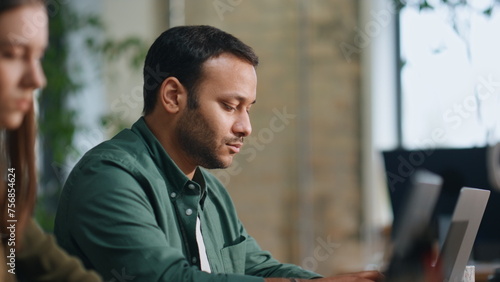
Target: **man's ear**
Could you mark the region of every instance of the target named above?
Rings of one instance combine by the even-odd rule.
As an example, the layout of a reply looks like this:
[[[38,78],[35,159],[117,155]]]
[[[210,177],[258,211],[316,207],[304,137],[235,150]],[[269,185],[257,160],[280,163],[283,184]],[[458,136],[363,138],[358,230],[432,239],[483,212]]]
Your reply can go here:
[[[168,77],[163,81],[161,86],[159,90],[159,102],[166,111],[170,113],[176,113],[185,106],[187,98],[187,92],[186,88],[182,85],[178,79],[174,77]]]

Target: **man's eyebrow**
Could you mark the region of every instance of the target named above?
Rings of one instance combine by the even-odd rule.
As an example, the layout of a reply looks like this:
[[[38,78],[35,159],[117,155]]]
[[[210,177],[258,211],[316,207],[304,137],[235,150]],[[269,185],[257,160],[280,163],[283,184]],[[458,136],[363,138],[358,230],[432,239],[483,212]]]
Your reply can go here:
[[[229,99],[235,99],[241,102],[243,102],[247,100],[247,98],[242,95],[235,93],[236,94],[231,94],[226,97]],[[251,104],[255,104],[256,102],[256,100],[255,100],[251,102]]]

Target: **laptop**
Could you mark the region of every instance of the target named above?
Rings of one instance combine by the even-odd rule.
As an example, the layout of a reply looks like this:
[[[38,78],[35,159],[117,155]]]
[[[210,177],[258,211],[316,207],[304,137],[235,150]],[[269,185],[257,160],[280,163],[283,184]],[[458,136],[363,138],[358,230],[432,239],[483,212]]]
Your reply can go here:
[[[411,181],[404,192],[406,196],[401,199],[400,208],[393,224],[392,246],[386,270],[384,273],[387,282],[413,282],[426,280],[423,276],[425,271],[422,267],[425,263],[422,262],[422,254],[426,254],[431,251],[427,248],[431,245],[432,237],[432,216],[440,194],[443,180],[440,176],[431,172],[424,170],[416,170],[409,180]]]
[[[395,224],[392,255],[386,274],[387,281],[429,281],[437,276],[442,276],[445,282],[461,282],[465,268],[469,259],[476,235],[489,198],[490,191],[473,188],[462,188],[452,218],[445,240],[439,254],[439,269],[426,268],[426,265],[430,266],[434,263],[432,257],[431,243],[435,236],[433,227],[432,216],[441,190],[442,178],[436,174],[426,171],[418,171],[413,175],[409,193],[403,206],[403,212]],[[424,261],[426,255],[428,260]]]
[[[404,200],[403,209],[402,214],[394,224],[393,243],[393,256],[398,257],[404,257],[410,250],[411,246],[423,232],[427,232],[426,229],[431,225],[431,221],[434,209],[440,194],[443,180],[440,176],[431,172],[424,170],[418,170],[412,175],[411,184]]]
[[[445,240],[441,249],[439,257],[443,273],[444,281],[451,282],[461,282],[467,264],[473,247],[474,243],[490,194],[490,190],[485,190],[465,187],[461,189],[460,193]]]

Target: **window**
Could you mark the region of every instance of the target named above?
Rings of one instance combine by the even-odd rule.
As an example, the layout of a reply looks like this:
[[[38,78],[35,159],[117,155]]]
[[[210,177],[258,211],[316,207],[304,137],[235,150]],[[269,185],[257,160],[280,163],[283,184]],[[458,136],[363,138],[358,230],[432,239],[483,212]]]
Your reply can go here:
[[[497,32],[500,28],[500,4],[492,8],[494,1],[467,1],[465,5],[459,5],[453,8],[438,1],[428,1],[433,8],[418,8],[409,4],[400,12],[400,33],[399,39],[401,51],[401,104],[402,146],[407,149],[450,147],[466,147],[483,146],[495,143],[500,139],[500,37]]]

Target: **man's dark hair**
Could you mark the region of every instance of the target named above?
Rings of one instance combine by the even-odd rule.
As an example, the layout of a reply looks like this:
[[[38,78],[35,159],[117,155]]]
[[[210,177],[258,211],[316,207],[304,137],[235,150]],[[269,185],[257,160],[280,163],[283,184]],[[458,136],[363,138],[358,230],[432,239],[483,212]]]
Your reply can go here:
[[[216,57],[224,53],[228,53],[246,61],[254,66],[258,66],[258,58],[251,48],[232,35],[211,26],[202,25],[200,26],[180,26],[169,29],[161,34],[151,46],[146,57],[143,75],[144,75],[144,106],[143,113],[146,115],[152,112],[155,106],[157,99],[157,93],[163,81],[169,77],[176,77],[188,91],[188,107],[192,109],[197,108],[196,88],[202,77],[202,66],[204,62],[211,58]]]

